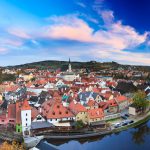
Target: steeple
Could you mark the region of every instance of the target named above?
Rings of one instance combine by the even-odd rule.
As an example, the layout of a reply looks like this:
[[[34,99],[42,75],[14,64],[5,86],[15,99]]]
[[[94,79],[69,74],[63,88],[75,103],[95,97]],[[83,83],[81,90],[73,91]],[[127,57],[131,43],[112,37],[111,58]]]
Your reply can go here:
[[[72,72],[71,66],[71,62],[69,57],[69,59],[68,70],[68,72]]]

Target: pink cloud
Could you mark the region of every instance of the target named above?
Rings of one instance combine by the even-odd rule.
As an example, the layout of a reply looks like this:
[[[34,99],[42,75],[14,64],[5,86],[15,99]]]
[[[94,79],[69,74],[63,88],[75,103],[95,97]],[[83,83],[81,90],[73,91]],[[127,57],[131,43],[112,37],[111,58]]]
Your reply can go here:
[[[9,28],[8,30],[8,34],[9,33],[20,38],[26,39],[30,39],[31,37],[24,29],[18,28]]]

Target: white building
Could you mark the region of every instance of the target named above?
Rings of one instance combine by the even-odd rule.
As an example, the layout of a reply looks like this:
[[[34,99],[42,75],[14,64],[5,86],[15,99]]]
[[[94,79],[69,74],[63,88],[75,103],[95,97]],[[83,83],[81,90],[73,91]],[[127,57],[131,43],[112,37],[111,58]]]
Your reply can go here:
[[[24,137],[26,137],[30,136],[31,122],[31,107],[30,107],[28,102],[26,99],[23,103],[23,106],[21,110],[21,114],[22,128],[22,132]]]
[[[73,81],[77,79],[78,78],[80,78],[79,73],[77,76],[72,70],[71,63],[70,62],[70,58],[69,60],[68,69],[65,73],[61,74],[61,78],[62,78],[66,81]]]

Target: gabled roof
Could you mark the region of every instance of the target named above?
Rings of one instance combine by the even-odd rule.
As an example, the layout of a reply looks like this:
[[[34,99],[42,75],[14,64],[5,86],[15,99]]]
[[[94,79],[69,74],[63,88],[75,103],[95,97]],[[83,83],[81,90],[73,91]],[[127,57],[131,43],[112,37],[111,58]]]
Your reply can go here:
[[[88,115],[90,119],[101,118],[105,117],[104,116],[104,113],[102,109],[100,108],[94,108],[96,109],[92,109],[88,110]]]
[[[44,102],[44,104],[42,106],[42,113],[45,117],[46,116],[47,119],[58,119],[63,118],[74,117],[73,113],[65,107],[63,106],[62,102],[51,100]]]
[[[24,100],[21,110],[31,110],[31,108],[29,104],[27,99],[25,100]]]
[[[17,103],[16,101],[16,124],[20,124],[21,122],[21,112],[22,102],[18,101]]]
[[[8,109],[8,118],[14,118],[15,120],[16,116],[16,104],[9,104],[8,107],[7,111]]]
[[[116,97],[117,102],[120,102],[128,100],[127,99],[127,97],[123,95]]]
[[[73,101],[69,104],[69,108],[74,114],[78,114],[80,112],[87,112],[86,108],[82,105],[81,104],[76,102],[76,103]]]
[[[31,119],[34,120],[37,116],[39,113],[39,111],[34,107],[32,107],[31,112]]]

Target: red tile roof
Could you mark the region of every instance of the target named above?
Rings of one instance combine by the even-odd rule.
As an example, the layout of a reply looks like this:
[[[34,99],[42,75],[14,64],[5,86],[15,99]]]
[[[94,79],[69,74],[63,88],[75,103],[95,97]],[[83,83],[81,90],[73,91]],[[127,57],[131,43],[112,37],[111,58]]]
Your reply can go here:
[[[76,102],[76,104],[73,100],[69,105],[69,109],[75,114],[78,114],[80,112],[87,112],[87,110],[84,106],[79,103]]]
[[[116,99],[110,99],[112,100],[108,100],[107,102],[109,105],[110,106],[118,106],[118,105],[115,100]]]
[[[102,109],[100,108],[95,108],[97,109],[92,109],[88,110],[88,115],[90,119],[92,119],[101,118],[101,120],[104,116],[104,113]]]
[[[21,112],[22,102],[18,102],[20,101],[16,102],[16,124],[20,124],[21,122]]]
[[[127,97],[123,95],[116,97],[116,100],[119,102],[126,101],[127,99]]]
[[[39,112],[34,106],[31,110],[31,119],[34,120],[37,116],[39,113]]]
[[[65,107],[64,107],[62,103],[57,101],[54,101],[50,100],[52,101],[47,101],[46,104],[45,103],[42,107],[42,113],[45,117],[46,116],[47,119],[58,119],[63,118],[74,117],[73,113]]]
[[[21,110],[31,110],[31,108],[29,104],[27,99],[25,100],[24,100]]]
[[[7,111],[8,109],[8,118],[16,118],[16,104],[9,104],[8,107]]]

